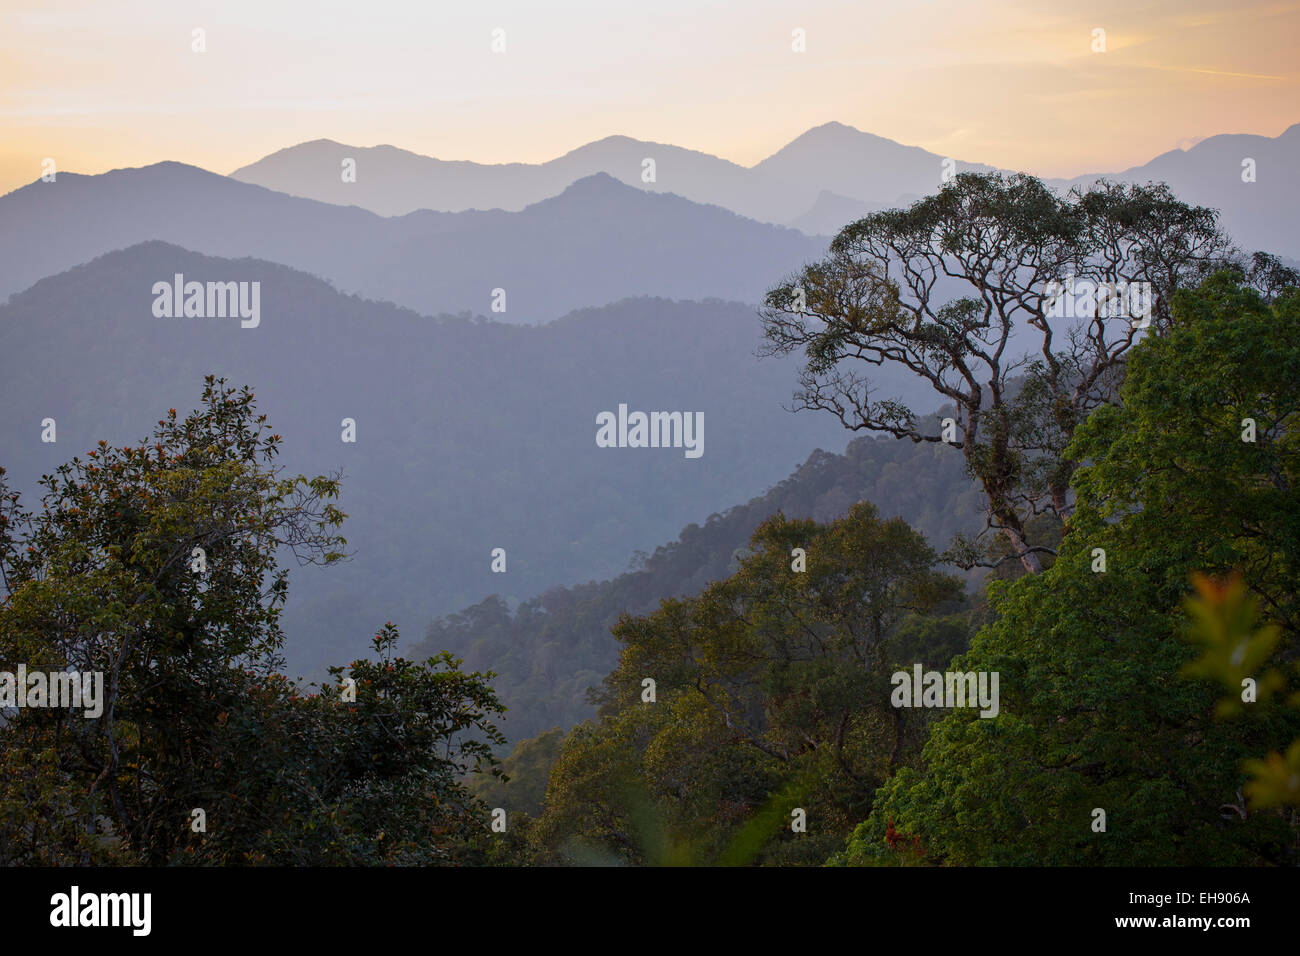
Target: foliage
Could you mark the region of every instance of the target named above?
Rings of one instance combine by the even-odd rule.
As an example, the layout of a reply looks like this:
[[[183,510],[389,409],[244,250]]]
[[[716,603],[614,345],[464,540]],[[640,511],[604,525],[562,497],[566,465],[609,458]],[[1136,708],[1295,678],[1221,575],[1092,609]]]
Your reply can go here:
[[[0,486],[0,569],[6,591],[0,604],[0,670],[66,670],[103,675],[103,712],[93,716],[74,709],[25,708],[7,715],[0,730],[5,775],[0,780],[0,846],[7,862],[420,862],[449,858],[448,845],[485,820],[457,780],[502,740],[487,718],[501,709],[482,674],[462,674],[449,655],[421,665],[399,659],[351,664],[357,701],[341,705],[337,691],[304,695],[278,672],[283,637],[278,619],[288,591],[288,574],[277,555],[290,552],[302,563],[331,564],[343,558],[338,478],[283,475],[273,464],[281,441],[256,412],[252,393],[208,377],[201,409],[181,420],[173,408],[145,442],[116,449],[106,443],[45,477],[41,511],[28,514],[16,495]],[[376,638],[376,649],[388,656],[398,636],[390,626]],[[207,814],[203,833],[195,809]]]
[[[1203,649],[1201,655],[1183,668],[1187,676],[1207,678],[1223,685],[1229,691],[1215,706],[1219,717],[1235,717],[1264,704],[1288,683],[1284,673],[1268,665],[1281,636],[1281,628],[1271,623],[1258,628],[1260,613],[1259,600],[1249,593],[1239,575],[1221,583],[1200,575],[1193,578],[1198,594],[1186,602],[1192,620],[1191,639]],[[1300,736],[1282,753],[1275,751],[1260,759],[1246,760],[1244,767],[1251,777],[1242,789],[1251,810],[1300,805]],[[1286,701],[1292,707],[1300,707],[1300,692],[1293,692]]]
[[[962,593],[958,580],[933,570],[937,558],[922,538],[897,519],[882,521],[873,505],[860,502],[843,518],[824,525],[777,515],[760,525],[735,574],[711,585],[697,597],[665,600],[650,616],[622,618],[614,633],[625,644],[618,667],[605,682],[600,721],[581,725],[570,734],[552,774],[534,840],[544,860],[612,858],[624,862],[820,862],[868,808],[873,791],[918,745],[925,718],[889,707],[888,671],[895,656],[888,641],[904,619],[936,609],[953,610]],[[798,807],[808,816],[807,834],[791,832],[792,813]],[[912,628],[908,646],[926,643],[925,629]],[[795,548],[804,550],[806,570],[797,570]],[[649,702],[647,679],[654,681],[654,701]],[[959,642],[949,625],[942,638]]]
[[[880,790],[871,817],[859,827],[839,862],[893,862],[884,834],[889,827],[919,842],[930,861],[965,864],[1045,864],[1212,865],[1294,861],[1298,847],[1293,821],[1283,813],[1245,808],[1241,761],[1292,739],[1300,725],[1296,714],[1263,710],[1250,722],[1214,720],[1211,687],[1179,677],[1196,655],[1186,639],[1185,600],[1193,573],[1223,576],[1235,570],[1278,628],[1277,653],[1289,661],[1296,653],[1295,583],[1300,544],[1295,423],[1300,401],[1300,320],[1295,292],[1282,292],[1271,304],[1225,272],[1177,296],[1167,336],[1147,338],[1132,353],[1120,404],[1099,408],[1079,430],[1069,453],[1085,464],[1073,478],[1079,501],[1056,562],[1046,573],[992,587],[996,619],[981,631],[955,667],[1001,672],[1002,709],[993,720],[958,712],[938,723],[924,747],[920,769],[904,769]],[[1243,442],[1241,419],[1252,414],[1259,421],[1258,442]],[[1107,831],[1093,830],[1093,811],[1106,811]]]

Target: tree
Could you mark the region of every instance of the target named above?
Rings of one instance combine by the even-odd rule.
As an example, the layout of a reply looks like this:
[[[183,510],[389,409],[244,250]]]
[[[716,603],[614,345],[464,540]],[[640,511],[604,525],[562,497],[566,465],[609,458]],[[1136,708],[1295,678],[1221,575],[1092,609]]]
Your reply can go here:
[[[1171,335],[1145,344],[1131,361],[1122,404],[1099,409],[1081,430],[1075,453],[1093,465],[1080,474],[1075,486],[1095,505],[1071,520],[1071,533],[1108,534],[1117,520],[1133,538],[1184,569],[1178,587],[1187,588],[1186,574],[1194,571],[1220,577],[1239,571],[1270,617],[1283,626],[1291,640],[1300,635],[1300,597],[1294,584],[1300,579],[1300,509],[1296,508],[1300,466],[1300,287],[1280,290],[1270,301],[1244,284],[1241,272],[1224,271],[1178,296]]]
[[[983,488],[987,509],[986,531],[1002,534],[1010,546],[1006,560],[1018,560],[1029,573],[1038,573],[1053,547],[1032,541],[1028,523],[1037,514],[1067,517],[1069,479],[1077,463],[1063,452],[1075,429],[1091,410],[1114,399],[1125,357],[1145,326],[1160,334],[1168,327],[1170,301],[1177,290],[1232,254],[1213,211],[1179,202],[1164,185],[1139,186],[1108,183],[1060,197],[1034,176],[966,173],[910,207],[873,213],[845,227],[833,240],[828,257],[768,292],[762,313],[769,352],[806,354],[795,408],[830,410],[848,429],[880,432],[915,442],[946,442],[961,450],[968,470]],[[901,366],[927,382],[941,401],[956,407],[952,434],[923,424],[914,410],[892,399],[875,400],[856,363]],[[957,540],[951,556],[965,568],[988,563],[982,538]]]
[[[282,548],[303,563],[331,564],[344,557],[338,477],[286,476],[274,463],[281,441],[255,409],[253,393],[208,376],[201,409],[181,420],[173,408],[145,441],[118,449],[103,443],[44,478],[41,510],[33,514],[0,482],[0,670],[77,671],[103,677],[101,713],[43,707],[21,709],[0,726],[6,774],[0,782],[0,841],[17,862],[83,863],[113,860],[162,865],[187,853],[201,861],[229,861],[240,853],[282,854],[296,841],[283,838],[321,824],[304,814],[409,808],[418,791],[433,796],[463,758],[479,761],[483,745],[458,741],[472,731],[496,740],[485,715],[499,708],[482,675],[461,675],[450,658],[419,669],[402,661],[351,666],[359,687],[355,706],[304,695],[282,676],[280,612],[288,593],[288,572],[277,560]],[[195,810],[203,810],[216,828],[201,836]],[[384,633],[377,648],[386,653],[397,636]],[[349,823],[364,834],[363,814]]]
[[[469,791],[465,778],[493,765],[492,746],[505,742],[491,719],[502,710],[489,682],[492,674],[462,673],[459,660],[446,653],[420,663],[393,656],[399,633],[390,622],[373,639],[377,659],[354,661],[348,668],[330,667],[334,682],[307,694],[285,678],[249,679],[249,705],[220,716],[205,749],[210,759],[199,777],[190,781],[186,797],[206,807],[207,832],[187,831],[171,860],[188,864],[355,865],[442,865],[481,862],[488,838],[489,808]]]
[[[1178,529],[1167,549],[1181,542],[1205,555],[1197,568],[1198,597],[1188,605],[1196,625],[1191,633],[1204,652],[1188,673],[1226,684],[1236,704],[1228,713],[1266,712],[1272,690],[1285,686],[1284,671],[1293,670],[1300,648],[1300,427],[1300,276],[1266,256],[1256,256],[1249,272],[1224,273],[1205,283],[1195,295],[1181,296],[1177,340],[1145,350],[1132,387],[1135,412],[1173,403],[1179,414],[1166,419],[1107,410],[1096,422],[1086,450],[1106,466],[1092,471],[1087,479],[1104,521],[1126,514],[1137,533],[1168,538],[1170,528]],[[1300,790],[1293,772],[1300,766],[1300,744],[1251,765],[1253,779],[1243,788],[1253,808],[1297,802]],[[1250,705],[1240,703],[1245,678],[1255,679],[1257,699]],[[1283,670],[1264,671],[1260,653],[1284,665]],[[1243,284],[1266,290],[1262,296]]]
[[[1181,676],[1197,659],[1185,606],[1194,574],[1239,575],[1276,627],[1276,654],[1293,660],[1299,646],[1295,610],[1300,534],[1296,424],[1300,408],[1300,299],[1294,290],[1280,292],[1271,304],[1229,272],[1176,295],[1167,336],[1149,337],[1132,350],[1119,404],[1101,407],[1079,428],[1068,453],[1085,464],[1073,475],[1078,501],[1056,563],[1043,573],[993,587],[996,620],[978,634],[956,667],[1001,673],[1001,713],[991,720],[956,712],[935,726],[922,752],[921,769],[904,769],[880,790],[871,817],[859,827],[842,859],[852,863],[896,860],[884,836],[890,830],[918,840],[930,860],[962,864],[1037,864],[1214,865],[1295,862],[1298,840],[1290,817],[1273,809],[1248,810],[1240,795],[1248,779],[1241,762],[1294,740],[1300,715],[1280,709],[1260,710],[1252,721],[1215,721],[1213,687]],[[1257,441],[1243,441],[1242,418],[1255,417]],[[1105,832],[1094,829],[1098,809],[1105,811]]]
[[[957,580],[934,571],[935,554],[901,519],[882,521],[870,503],[859,503],[843,518],[826,525],[776,516],[759,526],[736,574],[707,588],[698,597],[667,600],[650,616],[621,618],[614,634],[625,644],[617,670],[607,678],[601,721],[574,729],[551,776],[537,838],[553,854],[575,839],[633,862],[669,858],[736,860],[740,844],[755,858],[819,863],[868,809],[873,791],[918,745],[923,716],[889,707],[890,638],[908,616],[956,603],[961,590]],[[806,839],[789,831],[793,808],[801,808],[811,821]],[[924,649],[927,631],[912,628],[905,646]]]

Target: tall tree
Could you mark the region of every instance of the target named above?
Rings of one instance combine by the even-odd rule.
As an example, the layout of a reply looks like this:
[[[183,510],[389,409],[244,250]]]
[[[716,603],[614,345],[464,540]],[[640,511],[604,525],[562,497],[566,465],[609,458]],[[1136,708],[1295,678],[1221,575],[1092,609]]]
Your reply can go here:
[[[917,442],[946,442],[961,450],[968,468],[983,489],[987,506],[985,536],[956,542],[952,557],[966,567],[987,563],[987,533],[1000,533],[1010,546],[1007,556],[1035,574],[1053,548],[1030,540],[1029,522],[1040,513],[1063,519],[1069,511],[1068,485],[1075,463],[1063,450],[1088,411],[1114,399],[1124,357],[1145,328],[1164,331],[1175,291],[1233,254],[1212,210],[1180,203],[1164,185],[1141,186],[1106,183],[1061,197],[1034,176],[966,173],[908,208],[873,213],[845,227],[832,242],[828,256],[768,292],[762,314],[770,353],[806,353],[795,407],[831,411],[849,429],[880,432]],[[900,366],[929,383],[939,401],[956,408],[950,433],[923,425],[914,410],[895,400],[874,398],[869,380],[858,370],[888,364]]]

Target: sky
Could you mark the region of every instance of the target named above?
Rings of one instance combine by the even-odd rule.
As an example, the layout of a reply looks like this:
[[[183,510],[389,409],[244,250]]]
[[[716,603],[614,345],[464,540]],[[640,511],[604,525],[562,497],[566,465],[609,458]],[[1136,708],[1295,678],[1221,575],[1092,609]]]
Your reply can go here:
[[[281,148],[322,137],[357,146],[388,144],[444,159],[540,162],[614,133],[692,148],[750,166],[813,126],[834,120],[952,158],[1057,177],[1122,170],[1219,132],[1275,136],[1300,119],[1300,2],[1171,0],[931,0],[790,2],[695,0],[552,2],[341,0],[0,0],[0,194],[38,179],[46,157],[60,170],[89,173],[174,159],[224,174]]]

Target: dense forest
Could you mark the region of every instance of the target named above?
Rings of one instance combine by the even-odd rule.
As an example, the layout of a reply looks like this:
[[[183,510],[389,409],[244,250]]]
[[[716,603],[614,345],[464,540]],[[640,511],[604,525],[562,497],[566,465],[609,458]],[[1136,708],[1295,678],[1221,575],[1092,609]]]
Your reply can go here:
[[[844,515],[856,502],[871,501],[883,514],[902,517],[931,541],[945,541],[979,526],[977,491],[964,472],[959,455],[952,448],[860,438],[852,441],[843,455],[818,450],[789,477],[762,495],[683,529],[677,540],[632,558],[637,567],[612,580],[550,590],[511,609],[501,596],[493,596],[456,614],[435,620],[410,655],[419,658],[449,650],[463,658],[468,666],[496,671],[495,685],[510,710],[501,729],[514,741],[557,725],[566,728],[595,713],[587,694],[618,662],[618,643],[610,632],[623,613],[649,613],[665,598],[691,595],[735,572],[757,526],[773,515],[810,518],[824,523]]]
[[[283,611],[290,598],[290,564],[338,565],[348,551],[341,479],[283,469],[280,437],[247,386],[209,375],[193,412],[162,409],[147,438],[124,445],[101,441],[48,474],[34,508],[0,479],[0,673],[50,674],[49,685],[0,681],[0,862],[8,864],[907,865],[1274,865],[1300,862],[1300,500],[1300,275],[1272,257],[1234,249],[1211,210],[1186,205],[1161,186],[1108,186],[1061,195],[1031,177],[965,173],[910,207],[873,212],[843,229],[824,258],[773,284],[756,321],[772,354],[798,358],[795,405],[863,434],[841,456],[820,452],[769,493],[694,526],[614,580],[549,591],[515,607],[496,597],[434,622],[416,650],[400,656],[398,628],[377,620],[371,652],[310,685],[285,678]],[[902,366],[929,383],[932,415],[872,393],[868,380],[878,365]],[[44,707],[56,674],[101,675],[75,707]],[[1067,329],[1053,321],[1063,288],[1090,281],[1090,300]],[[1137,315],[1096,292],[1142,287]]]

